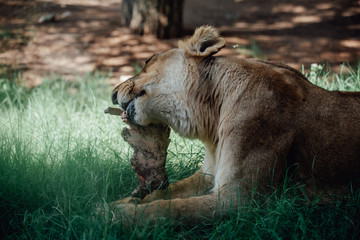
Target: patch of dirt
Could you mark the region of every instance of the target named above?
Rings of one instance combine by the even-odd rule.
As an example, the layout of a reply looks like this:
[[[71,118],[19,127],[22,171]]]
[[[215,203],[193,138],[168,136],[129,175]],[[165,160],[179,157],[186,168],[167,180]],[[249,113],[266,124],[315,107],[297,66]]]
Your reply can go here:
[[[252,45],[253,52],[271,61],[284,63],[299,69],[303,64],[306,68],[312,63],[329,63],[335,71],[339,71],[339,64],[346,62],[354,62],[359,60],[360,54],[360,0],[335,0],[331,1],[325,0],[310,1],[296,0],[289,1],[285,0],[225,0],[221,1],[215,0],[199,0],[197,1],[186,1],[184,15],[184,24],[191,27],[205,23],[219,26],[226,38],[229,46],[234,45]],[[228,48],[226,54],[233,54]],[[239,51],[245,53],[247,51]]]
[[[28,86],[34,86],[41,83],[44,75],[51,74],[59,74],[70,77],[98,70],[107,72],[112,71],[113,81],[119,81],[120,76],[133,74],[136,67],[141,67],[145,59],[149,57],[154,53],[167,50],[175,46],[175,41],[160,41],[152,36],[138,36],[133,34],[125,27],[121,26],[119,17],[121,2],[114,0],[103,1],[99,0],[86,1],[78,0],[68,0],[62,1],[52,0],[31,2],[24,0],[5,0],[0,6],[0,14],[4,13],[0,19],[0,29],[7,32],[0,46],[0,65],[21,70],[23,79]],[[53,16],[50,20],[41,23],[37,22],[41,17],[45,18],[49,16]],[[61,18],[61,14],[67,17]]]
[[[136,69],[142,66],[145,59],[156,53],[164,51],[177,46],[177,39],[159,40],[152,36],[136,36],[120,23],[121,0],[38,0],[34,1],[22,0],[2,0],[0,4],[0,68],[21,69],[22,78],[28,86],[38,85],[46,74],[61,74],[69,77],[97,70],[113,72],[111,82],[118,83],[121,76],[132,75]],[[328,62],[336,71],[340,63],[357,61],[360,55],[360,1],[336,0],[330,2],[325,0],[309,1],[263,0],[204,0],[194,1],[186,0],[184,8],[184,26],[189,34],[197,26],[204,24],[219,26],[228,43],[221,55],[233,55],[241,57],[260,57],[272,61],[286,63],[298,69],[303,65],[307,67],[314,62]],[[41,17],[48,17],[48,21],[38,22]]]

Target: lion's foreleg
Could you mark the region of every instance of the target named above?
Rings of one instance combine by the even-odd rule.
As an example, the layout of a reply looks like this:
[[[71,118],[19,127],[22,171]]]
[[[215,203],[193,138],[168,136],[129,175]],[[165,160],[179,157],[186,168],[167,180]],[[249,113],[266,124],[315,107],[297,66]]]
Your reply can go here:
[[[213,178],[211,175],[205,174],[198,170],[196,173],[189,177],[174,183],[169,186],[168,188],[161,191],[156,191],[152,193],[145,197],[144,201],[146,202],[150,200],[165,199],[186,198],[192,196],[203,195],[210,191],[213,186]]]
[[[113,203],[113,204],[128,203],[146,203],[157,200],[166,200],[178,198],[187,198],[192,196],[203,195],[210,192],[210,191],[213,186],[213,176],[203,173],[199,169],[196,173],[189,177],[181,180],[177,182],[170,184],[168,188],[163,190],[157,190],[147,195],[144,199],[140,199],[132,198],[131,197],[122,199]]]
[[[112,205],[113,213],[113,221],[116,222],[121,221],[126,225],[149,223],[154,223],[162,219],[169,219],[169,218],[196,223],[205,219],[210,220],[221,215],[227,214],[228,207],[226,203],[221,201],[221,197],[219,193],[212,193],[212,194],[187,198],[168,200],[159,200],[151,202],[147,204],[124,204]]]

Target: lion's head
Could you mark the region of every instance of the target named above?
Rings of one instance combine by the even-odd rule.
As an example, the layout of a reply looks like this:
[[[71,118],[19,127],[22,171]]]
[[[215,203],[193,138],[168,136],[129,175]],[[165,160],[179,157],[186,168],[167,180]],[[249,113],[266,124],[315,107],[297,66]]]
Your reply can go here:
[[[219,36],[217,30],[209,26],[204,26],[197,29],[192,37],[184,41],[179,41],[179,48],[170,50],[163,53],[154,55],[146,61],[146,65],[140,73],[117,86],[112,93],[112,100],[114,104],[118,104],[123,111],[126,111],[128,121],[143,126],[159,123],[170,125],[174,130],[187,137],[196,137],[196,126],[191,126],[194,122],[194,114],[191,109],[188,96],[199,78],[199,72],[197,66],[205,59],[216,53],[225,46],[225,40]]]

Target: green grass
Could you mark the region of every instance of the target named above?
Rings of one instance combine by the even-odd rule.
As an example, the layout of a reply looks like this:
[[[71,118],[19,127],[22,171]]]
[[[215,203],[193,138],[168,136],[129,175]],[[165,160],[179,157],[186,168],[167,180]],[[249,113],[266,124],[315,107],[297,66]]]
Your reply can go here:
[[[110,98],[111,86],[105,83],[106,76],[99,74],[92,74],[73,81],[67,81],[57,77],[45,79],[43,84],[33,89],[27,89],[17,82],[18,74],[1,74],[0,79],[0,160],[0,238],[17,239],[144,239],[232,239],[358,239],[360,235],[360,195],[358,190],[351,193],[347,202],[334,201],[333,203],[324,205],[308,201],[301,193],[301,186],[287,184],[263,197],[251,199],[238,209],[230,210],[230,217],[193,226],[169,222],[154,226],[134,226],[130,229],[123,229],[118,225],[104,222],[102,218],[92,216],[93,211],[98,204],[105,201],[109,202],[129,195],[137,184],[137,179],[130,166],[129,159],[132,150],[120,137],[121,130],[124,126],[118,117],[104,115],[103,110],[111,104]],[[167,171],[171,182],[187,177],[199,168],[204,154],[203,146],[197,141],[185,140],[172,133],[167,162]],[[345,90],[359,90],[360,76],[360,66],[356,65],[349,73],[336,75],[314,66],[308,76],[312,82],[327,88]]]

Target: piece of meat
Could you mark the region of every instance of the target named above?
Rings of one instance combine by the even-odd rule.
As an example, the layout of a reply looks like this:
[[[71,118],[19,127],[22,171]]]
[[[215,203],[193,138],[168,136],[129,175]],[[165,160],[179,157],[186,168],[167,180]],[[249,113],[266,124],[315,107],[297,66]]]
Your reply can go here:
[[[133,154],[130,159],[130,162],[139,179],[139,184],[132,193],[133,197],[143,198],[152,191],[159,189],[165,189],[168,185],[168,178],[165,170],[165,166],[168,146],[170,142],[169,136],[170,134],[170,129],[168,126],[159,124],[155,125],[150,125],[145,127],[137,125],[133,125],[128,123],[131,128],[123,128],[121,135],[124,140],[129,143],[134,150]],[[124,116],[121,109],[109,108],[104,112],[114,115]]]
[[[137,174],[139,179],[139,184],[136,189],[132,192],[132,196],[142,198],[146,195],[154,190],[166,188],[168,185],[168,178],[165,170],[165,166],[168,146],[170,142],[169,136],[170,132],[170,128],[164,125],[152,125],[145,127],[132,125],[130,129],[125,127],[122,131],[121,135],[125,141],[129,143],[134,150],[133,154],[130,159],[132,167]]]

